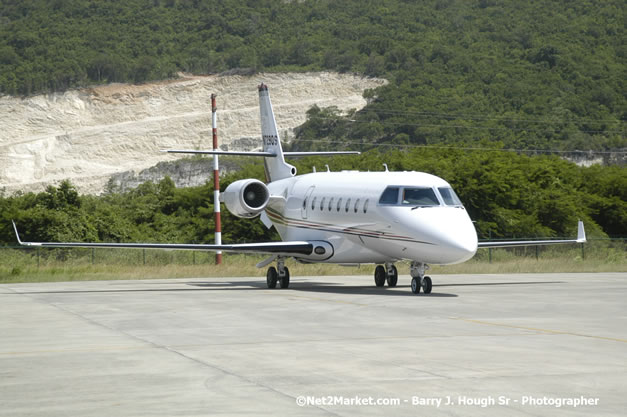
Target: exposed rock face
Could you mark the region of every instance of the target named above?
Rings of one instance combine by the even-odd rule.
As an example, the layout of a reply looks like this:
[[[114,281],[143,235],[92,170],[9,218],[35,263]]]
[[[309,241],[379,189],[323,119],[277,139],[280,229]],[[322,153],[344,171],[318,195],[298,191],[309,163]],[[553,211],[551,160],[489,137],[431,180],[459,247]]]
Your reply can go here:
[[[331,73],[259,74],[248,76],[184,76],[180,79],[144,85],[116,84],[26,98],[0,97],[0,187],[9,191],[39,191],[49,184],[69,178],[83,193],[101,193],[112,174],[130,171],[137,172],[155,165],[161,161],[171,161],[180,157],[159,151],[167,148],[207,149],[211,147],[211,119],[210,96],[217,93],[219,140],[222,148],[232,150],[258,149],[260,132],[257,87],[262,81],[269,86],[277,120],[284,140],[292,136],[290,130],[306,121],[306,111],[315,104],[321,107],[336,106],[342,110],[359,109],[367,103],[362,94],[364,90],[385,84],[385,80]]]
[[[163,161],[154,166],[138,172],[133,171],[129,171],[113,174],[105,187],[106,191],[124,192],[133,189],[145,182],[150,181],[156,183],[167,176],[171,178],[177,187],[190,187],[203,185],[207,182],[213,182],[213,163],[212,158],[184,158],[173,161]],[[224,158],[220,164],[220,176],[238,169],[240,165]]]
[[[584,166],[588,167],[595,164],[608,165],[627,165],[627,149],[623,149],[612,152],[579,151],[568,152],[562,153],[560,156],[565,159],[575,163],[580,166]]]

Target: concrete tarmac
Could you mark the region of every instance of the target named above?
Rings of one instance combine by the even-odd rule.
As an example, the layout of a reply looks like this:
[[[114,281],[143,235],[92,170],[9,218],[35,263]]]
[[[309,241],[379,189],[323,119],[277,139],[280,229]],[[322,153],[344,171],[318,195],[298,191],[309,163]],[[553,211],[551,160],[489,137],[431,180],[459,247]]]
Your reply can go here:
[[[408,276],[400,276],[398,288],[375,288],[372,276],[293,277],[290,289],[269,290],[261,278],[209,278],[166,280],[114,281],[0,285],[0,416],[203,416],[207,415],[302,416],[422,415],[533,416],[623,416],[627,407],[627,273],[581,274],[435,275],[432,295],[412,295]]]

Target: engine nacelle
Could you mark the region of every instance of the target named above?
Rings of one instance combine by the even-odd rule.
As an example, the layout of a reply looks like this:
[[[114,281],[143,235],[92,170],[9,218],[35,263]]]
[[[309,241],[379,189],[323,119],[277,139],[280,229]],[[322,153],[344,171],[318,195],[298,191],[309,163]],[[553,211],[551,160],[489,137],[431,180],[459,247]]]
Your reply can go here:
[[[222,194],[221,200],[224,202],[228,210],[237,217],[246,218],[253,218],[260,214],[265,208],[269,201],[270,193],[266,185],[260,181],[255,179],[246,179],[236,181],[230,184]]]

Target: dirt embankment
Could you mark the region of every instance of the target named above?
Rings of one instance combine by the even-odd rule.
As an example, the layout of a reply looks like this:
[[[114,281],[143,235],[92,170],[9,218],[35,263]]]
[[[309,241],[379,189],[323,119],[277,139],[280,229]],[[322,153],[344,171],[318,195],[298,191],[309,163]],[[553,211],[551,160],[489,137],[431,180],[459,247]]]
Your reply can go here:
[[[185,76],[177,80],[141,85],[117,84],[26,98],[1,97],[0,104],[0,187],[9,191],[38,191],[63,179],[69,179],[84,193],[100,193],[111,175],[129,170],[140,171],[161,162],[181,158],[159,151],[168,148],[210,149],[211,145],[211,93],[217,94],[219,139],[222,146],[232,150],[249,150],[260,146],[259,110],[256,86],[263,81],[269,87],[277,120],[283,140],[288,139],[291,130],[305,121],[305,112],[314,104],[323,107],[334,105],[343,110],[358,109],[367,104],[361,95],[365,89],[383,85],[385,80],[330,73],[260,74],[250,76]]]

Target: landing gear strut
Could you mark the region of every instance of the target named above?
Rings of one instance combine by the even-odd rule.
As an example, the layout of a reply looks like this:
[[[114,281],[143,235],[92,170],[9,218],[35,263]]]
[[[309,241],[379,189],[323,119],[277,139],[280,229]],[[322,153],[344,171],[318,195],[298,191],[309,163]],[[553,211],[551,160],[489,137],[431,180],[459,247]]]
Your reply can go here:
[[[389,287],[396,287],[398,279],[398,275],[397,268],[391,263],[386,263],[385,266],[379,265],[375,268],[374,277],[376,287],[383,287],[386,281]]]
[[[410,271],[410,275],[412,276],[411,287],[413,293],[418,294],[422,287],[424,294],[430,294],[432,289],[432,279],[428,276],[424,276],[429,267],[425,264],[418,262],[411,262]]]
[[[286,259],[282,258],[278,258],[277,267],[270,267],[267,272],[267,286],[272,289],[276,287],[278,281],[280,288],[288,288],[290,281],[290,275],[289,270],[284,264]]]

